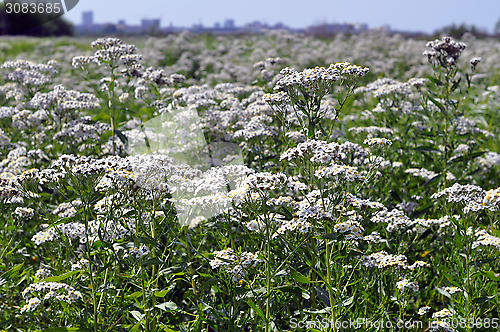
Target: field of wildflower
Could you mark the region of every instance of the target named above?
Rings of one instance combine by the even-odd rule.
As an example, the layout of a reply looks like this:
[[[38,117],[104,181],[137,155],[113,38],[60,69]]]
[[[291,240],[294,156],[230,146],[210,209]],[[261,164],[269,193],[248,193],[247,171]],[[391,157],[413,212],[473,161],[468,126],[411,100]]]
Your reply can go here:
[[[212,36],[182,33],[162,38],[42,39],[0,38],[0,331],[213,331],[498,331],[500,327],[500,153],[500,41],[464,35],[460,41],[445,36],[431,41],[405,38],[380,31],[322,39],[275,30],[264,35]]]

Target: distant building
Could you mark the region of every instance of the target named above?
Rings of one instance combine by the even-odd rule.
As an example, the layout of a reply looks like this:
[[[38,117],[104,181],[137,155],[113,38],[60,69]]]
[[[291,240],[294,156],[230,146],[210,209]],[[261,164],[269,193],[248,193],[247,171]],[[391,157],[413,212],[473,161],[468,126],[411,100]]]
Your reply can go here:
[[[235,23],[233,19],[229,19],[225,20],[225,21],[223,26],[225,30],[234,30],[235,28]]]
[[[118,32],[122,32],[121,33],[126,31],[128,27],[127,26],[126,21],[122,19],[123,20],[119,20],[117,25],[116,26]]]
[[[256,21],[249,23],[244,26],[245,31],[253,33],[260,33],[266,27],[259,21]]]
[[[317,36],[331,36],[338,33],[347,33],[351,34],[355,33],[359,33],[368,29],[368,25],[364,24],[337,23],[327,24],[323,24],[312,26],[306,28],[306,33]]]
[[[368,24],[362,23],[357,25],[358,32],[364,32],[369,30]]]
[[[160,30],[160,19],[142,19],[141,22],[141,27],[143,31],[156,31]]]
[[[82,26],[87,27],[89,27],[93,25],[94,24],[93,17],[93,11],[82,12]]]

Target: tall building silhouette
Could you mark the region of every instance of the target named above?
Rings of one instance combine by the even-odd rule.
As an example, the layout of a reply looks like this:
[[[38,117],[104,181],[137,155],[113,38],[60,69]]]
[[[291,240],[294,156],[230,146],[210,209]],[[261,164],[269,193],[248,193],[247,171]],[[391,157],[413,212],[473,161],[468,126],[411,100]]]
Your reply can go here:
[[[82,24],[84,27],[88,27],[93,25],[94,24],[93,19],[93,11],[82,12]]]

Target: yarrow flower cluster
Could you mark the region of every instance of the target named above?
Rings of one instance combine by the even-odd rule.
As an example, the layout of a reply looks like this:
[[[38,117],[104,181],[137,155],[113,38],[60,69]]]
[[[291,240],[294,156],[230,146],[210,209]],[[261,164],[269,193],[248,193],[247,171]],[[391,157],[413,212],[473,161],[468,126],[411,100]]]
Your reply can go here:
[[[474,71],[476,66],[482,61],[482,58],[480,57],[475,57],[470,60],[471,70]]]
[[[437,39],[433,41],[429,41],[425,46],[431,49],[424,52],[423,54],[427,56],[429,61],[434,64],[438,64],[443,67],[454,66],[463,51],[466,47],[465,43],[455,41],[450,37],[444,37],[441,39]]]
[[[43,93],[38,91],[31,100],[31,103],[33,107],[44,109],[48,109],[52,108],[58,111],[58,115],[62,115],[60,112],[71,110],[92,109],[100,106],[99,102],[96,96],[90,93],[84,93],[74,90],[68,90],[61,85],[56,85],[51,91]]]
[[[477,212],[486,209],[492,211],[496,211],[500,209],[500,187],[486,191],[479,186],[454,184],[454,185],[432,195],[431,198],[436,199],[445,196],[449,202],[465,204],[463,209],[464,213],[469,213],[470,211]]]
[[[309,159],[311,162],[323,164],[327,164],[333,161],[339,161],[345,158],[345,154],[343,153],[339,144],[334,142],[330,143],[318,140],[307,140],[306,142],[300,143],[295,147],[287,150],[280,156],[280,160],[294,161],[297,160]]]
[[[34,216],[34,210],[31,208],[21,207],[17,207],[14,212],[15,215],[22,219],[32,219]]]
[[[404,270],[415,270],[415,268],[426,267],[430,265],[426,262],[420,261],[416,261],[410,265],[407,264],[407,257],[403,255],[395,255],[389,254],[384,251],[380,251],[361,258],[361,264],[366,267],[375,267],[380,269],[389,268],[396,268]]]
[[[47,269],[43,267],[39,268],[35,274],[35,279],[38,280],[42,280],[50,276],[51,273],[50,270]]]
[[[419,307],[418,314],[418,315],[422,316],[429,312],[431,309],[431,307],[429,306],[425,306],[420,308]]]
[[[72,200],[74,201],[60,203],[52,212],[53,214],[57,215],[61,218],[68,218],[72,217],[76,215],[78,211],[76,210],[82,205],[82,201],[79,199]]]
[[[313,225],[304,217],[300,210],[296,217],[290,220],[283,220],[279,228],[273,233],[272,238],[276,238],[283,234],[287,232],[291,232],[296,231],[299,233],[308,233]]]
[[[499,210],[500,208],[500,187],[486,191],[483,201],[483,204],[487,209],[492,210]]]
[[[71,265],[71,271],[80,270],[85,270],[87,269],[89,265],[89,261],[87,259],[83,258],[82,258],[75,263]]]
[[[34,311],[42,302],[42,300],[50,300],[54,299],[61,302],[65,302],[70,304],[82,298],[81,292],[75,290],[75,288],[66,284],[57,282],[39,282],[30,285],[22,291],[22,295],[26,298],[29,294],[30,298],[27,304],[20,309],[21,313],[29,311]]]
[[[393,134],[394,132],[392,129],[383,127],[372,126],[369,126],[365,127],[355,127],[349,128],[348,132],[353,132],[357,134],[364,132],[365,132],[371,135],[380,133],[387,134]]]
[[[448,318],[453,316],[453,315],[449,309],[445,308],[440,311],[435,312],[432,314],[432,318]]]
[[[216,269],[221,267],[225,269],[231,276],[234,282],[242,283],[244,278],[248,275],[251,270],[257,267],[259,263],[263,263],[264,261],[258,258],[258,253],[254,253],[246,252],[239,253],[230,248],[225,250],[217,251],[213,252],[214,259],[210,261],[210,265],[212,269]]]
[[[366,182],[366,178],[358,172],[357,167],[355,167],[344,165],[337,165],[336,164],[326,167],[322,167],[315,172],[315,176],[319,179],[326,178],[330,178],[335,176],[340,175],[347,181],[351,182],[356,180],[362,182]]]
[[[403,211],[396,209],[389,211],[384,209],[379,211],[372,216],[371,221],[375,223],[387,223],[387,231],[390,232],[401,229],[402,228],[406,228],[412,225],[411,219],[405,215]]]
[[[384,138],[367,138],[369,139],[365,139],[363,143],[371,147],[371,146],[375,146],[382,147],[387,145],[388,146],[392,145],[392,141],[388,139]]]
[[[355,93],[360,93],[369,92],[373,93],[373,96],[377,98],[382,98],[396,95],[400,95],[404,96],[413,93],[411,88],[412,84],[408,83],[403,83],[391,78],[380,78],[375,81],[366,85],[365,87],[360,87],[355,90]],[[387,110],[375,110],[373,111],[381,113]],[[380,104],[376,106],[381,106]]]
[[[150,252],[149,248],[143,244],[142,244],[139,246],[134,245],[130,248],[129,249],[129,253],[124,256],[127,257],[129,256],[127,255],[131,255],[137,259],[139,259],[143,257],[148,255]]]
[[[362,77],[369,72],[369,68],[365,68],[346,62],[331,64],[328,68],[322,67],[317,67],[303,70],[301,73],[292,68],[286,67],[280,71],[282,78],[276,83],[275,90],[289,91],[294,88],[300,88],[303,93],[309,95],[320,94],[325,94],[329,91],[331,83],[337,81],[342,78],[350,79]]]
[[[407,278],[405,278],[396,283],[396,284],[397,289],[403,292],[407,289],[409,289],[413,291],[413,292],[417,292],[419,290],[419,286],[418,283],[414,282],[410,282]]]
[[[346,192],[344,195],[345,204],[359,209],[363,209],[367,208],[379,210],[384,210],[386,209],[384,205],[382,203],[371,201],[367,199],[362,199],[350,193]]]
[[[406,173],[410,174],[416,177],[421,177],[425,179],[426,180],[430,180],[438,176],[438,173],[428,170],[424,168],[408,168],[410,169],[406,169],[405,172]]]
[[[437,199],[445,196],[448,202],[455,203],[467,203],[471,201],[477,201],[483,197],[484,197],[485,191],[481,187],[474,185],[466,184],[468,185],[463,185],[456,183],[454,185],[431,195],[431,199]]]
[[[100,238],[105,241],[118,240],[134,233],[135,232],[136,222],[134,219],[126,217],[122,217],[115,220],[108,220],[102,215],[98,215],[96,220],[92,220],[88,222],[88,232],[86,232],[85,224],[77,222],[69,222],[64,224],[54,225],[50,227],[46,224],[42,225],[43,230],[35,234],[31,239],[37,246],[46,242],[50,242],[58,239],[62,235],[70,239],[74,239],[79,240],[80,243],[86,243],[87,239],[92,243]],[[148,224],[148,220],[144,220],[144,224]]]
[[[93,62],[100,66],[105,63],[112,65],[112,61],[121,61],[127,64],[134,63],[141,59],[141,55],[135,55],[136,50],[137,50],[135,46],[130,44],[124,44],[119,38],[100,38],[90,44],[90,45],[97,50],[93,56],[84,56],[74,57],[72,61],[73,67],[77,68],[82,67],[88,63]]]
[[[492,246],[496,248],[498,250],[500,250],[500,238],[492,235],[488,234],[486,230],[477,230],[474,235],[478,238],[474,241],[472,245],[472,249],[478,248],[480,246]]]
[[[279,91],[279,92],[271,94],[265,94],[263,97],[265,102],[269,103],[271,105],[280,105],[289,103],[291,100],[287,93],[283,91]]]
[[[442,289],[450,294],[460,293],[464,291],[462,289],[458,287],[453,286],[451,287],[445,287]]]
[[[12,70],[7,75],[7,80],[18,83],[20,87],[25,86],[40,86],[49,83],[58,72],[58,63],[54,60],[47,61],[47,64],[36,64],[30,61],[22,60],[17,60],[13,61],[6,61],[0,68]]]
[[[340,233],[349,233],[345,237],[346,240],[359,240],[364,239],[362,232],[365,230],[358,220],[362,218],[355,213],[351,213],[348,221],[343,222],[339,223],[334,226],[334,231]]]

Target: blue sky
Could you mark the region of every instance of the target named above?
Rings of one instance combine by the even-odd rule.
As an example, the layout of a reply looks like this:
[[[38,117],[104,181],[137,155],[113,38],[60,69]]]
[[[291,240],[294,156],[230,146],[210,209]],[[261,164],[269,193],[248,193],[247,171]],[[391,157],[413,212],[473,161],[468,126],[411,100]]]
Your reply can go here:
[[[431,32],[441,27],[454,23],[462,23],[473,24],[492,33],[496,23],[500,18],[500,0],[494,0],[340,0],[218,0],[143,0],[139,1],[121,0],[80,0],[77,6],[64,17],[80,25],[83,11],[93,10],[95,23],[115,22],[123,18],[129,24],[139,24],[141,18],[160,18],[162,27],[170,25],[187,27],[201,23],[207,27],[230,18],[235,20],[237,26],[257,20],[271,25],[280,22],[292,27],[302,27],[322,23],[366,23],[371,27],[377,27],[388,24],[392,29]]]

